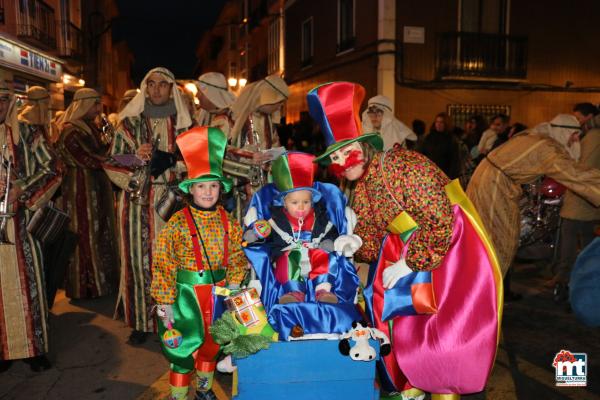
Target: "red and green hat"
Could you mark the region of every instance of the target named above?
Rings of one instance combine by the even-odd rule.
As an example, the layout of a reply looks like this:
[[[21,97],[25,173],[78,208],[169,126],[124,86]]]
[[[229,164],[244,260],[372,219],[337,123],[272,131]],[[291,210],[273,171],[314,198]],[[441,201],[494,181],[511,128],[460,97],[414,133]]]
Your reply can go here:
[[[232,180],[224,176],[222,166],[227,143],[227,137],[220,129],[206,126],[200,127],[195,127],[179,135],[176,139],[177,144],[183,156],[187,168],[188,178],[179,184],[179,188],[185,193],[189,193],[189,187],[196,182],[219,181],[222,183],[224,192],[230,192],[232,185]]]
[[[314,181],[314,177],[318,167],[314,162],[315,156],[310,154],[299,152],[289,152],[282,155],[273,161],[271,167],[271,172],[274,184],[281,193],[281,199],[291,192],[301,190],[308,190],[312,192],[312,198],[313,202],[318,202],[321,197],[321,193],[313,188]]]
[[[378,133],[362,133],[362,124],[359,117],[360,107],[365,96],[365,90],[361,85],[349,82],[332,82],[315,87],[306,96],[311,117],[320,125],[327,147],[324,153],[317,157],[314,161],[326,165],[330,164],[329,155],[333,152],[351,143],[358,141],[368,142],[378,150],[383,150],[383,140]]]

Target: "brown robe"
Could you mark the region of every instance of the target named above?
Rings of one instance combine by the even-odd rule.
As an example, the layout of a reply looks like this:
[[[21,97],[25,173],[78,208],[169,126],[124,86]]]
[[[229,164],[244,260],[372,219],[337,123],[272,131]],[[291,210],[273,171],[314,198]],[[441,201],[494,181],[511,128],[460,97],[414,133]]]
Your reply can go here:
[[[583,165],[573,160],[562,146],[552,138],[533,131],[525,131],[491,152],[477,167],[467,188],[467,194],[475,206],[491,238],[497,253],[503,274],[506,274],[518,247],[520,227],[520,216],[518,202],[522,194],[521,185],[529,183],[544,175],[552,178],[595,205],[600,205],[600,171]]]

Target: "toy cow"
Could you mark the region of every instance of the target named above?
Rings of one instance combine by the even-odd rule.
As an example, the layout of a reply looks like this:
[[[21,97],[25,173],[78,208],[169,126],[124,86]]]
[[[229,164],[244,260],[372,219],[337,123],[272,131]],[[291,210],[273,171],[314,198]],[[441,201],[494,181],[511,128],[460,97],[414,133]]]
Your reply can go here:
[[[374,348],[370,346],[369,339],[379,340],[381,344],[380,347],[380,353],[383,357],[391,352],[391,346],[388,337],[381,331],[375,328],[368,327],[366,321],[356,321],[352,323],[352,329],[340,337],[339,350],[341,354],[350,356],[353,360],[362,361],[373,361],[376,357],[376,352]],[[354,341],[354,346],[350,347],[350,339]]]

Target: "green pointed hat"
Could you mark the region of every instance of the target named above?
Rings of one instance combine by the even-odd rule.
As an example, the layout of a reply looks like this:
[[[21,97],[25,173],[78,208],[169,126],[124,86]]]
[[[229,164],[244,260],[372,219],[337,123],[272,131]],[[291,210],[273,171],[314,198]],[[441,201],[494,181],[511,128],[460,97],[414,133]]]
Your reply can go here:
[[[200,127],[195,127],[179,135],[176,140],[178,146],[183,156],[187,168],[188,178],[179,184],[179,188],[185,193],[189,193],[189,189],[191,185],[197,182],[215,181],[216,180],[222,183],[224,192],[230,192],[232,185],[232,180],[223,175],[223,170],[222,165],[227,143],[227,137],[220,129],[204,126]]]

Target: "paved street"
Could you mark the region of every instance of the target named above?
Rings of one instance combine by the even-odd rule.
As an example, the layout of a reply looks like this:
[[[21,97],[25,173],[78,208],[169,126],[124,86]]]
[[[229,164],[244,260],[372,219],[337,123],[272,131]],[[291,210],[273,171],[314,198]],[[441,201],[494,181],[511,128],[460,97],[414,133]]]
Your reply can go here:
[[[11,369],[0,376],[0,400],[17,399],[80,399],[84,400],[111,399],[162,399],[168,394],[167,365],[160,353],[157,338],[140,347],[133,348],[125,343],[129,330],[120,322],[111,319],[114,297],[96,300],[71,303],[61,294],[52,312],[51,323],[53,329],[51,358],[55,368],[36,375],[23,363],[15,363]],[[529,399],[558,400],[571,399],[600,400],[600,330],[583,327],[563,308],[552,304],[550,290],[543,288],[544,275],[536,265],[519,265],[515,271],[514,290],[525,294],[524,300],[505,306],[503,342],[498,353],[497,362],[485,393],[463,397],[470,400],[490,399],[495,400]],[[558,388],[554,386],[554,370],[551,365],[554,354],[562,349],[588,353],[588,388]],[[231,385],[228,377],[219,376],[220,384],[216,391],[220,399],[227,399],[226,390]]]

